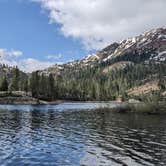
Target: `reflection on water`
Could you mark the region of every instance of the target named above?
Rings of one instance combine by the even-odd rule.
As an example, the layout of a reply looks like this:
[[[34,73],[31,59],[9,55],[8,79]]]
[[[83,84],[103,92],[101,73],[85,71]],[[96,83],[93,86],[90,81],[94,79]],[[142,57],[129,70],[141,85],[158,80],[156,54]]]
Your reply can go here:
[[[11,110],[22,110],[26,111],[35,110],[41,111],[40,110],[44,111],[53,110],[59,111],[74,110],[85,110],[90,109],[91,111],[91,109],[108,108],[112,108],[117,106],[121,104],[118,102],[103,102],[105,103],[97,102],[89,103],[87,102],[83,103],[77,102],[73,103],[67,102],[62,104],[56,105],[0,105],[0,109]]]
[[[127,165],[131,166],[144,165],[166,165],[166,117],[158,115],[147,115],[123,114],[113,113],[107,110],[98,110],[100,103],[94,103],[84,104],[82,103],[68,103],[55,106],[1,106],[0,115],[0,165],[49,165],[65,166],[86,165],[90,166],[105,165],[109,166],[112,165]],[[103,107],[104,103],[100,106]],[[96,108],[96,110],[90,108]]]

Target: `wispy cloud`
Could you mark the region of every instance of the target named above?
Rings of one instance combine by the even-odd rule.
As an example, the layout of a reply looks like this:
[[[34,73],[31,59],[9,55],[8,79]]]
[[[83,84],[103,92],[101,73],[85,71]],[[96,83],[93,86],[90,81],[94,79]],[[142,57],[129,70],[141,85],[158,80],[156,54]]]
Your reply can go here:
[[[87,49],[98,49],[103,47],[110,43],[110,42],[122,40],[122,39],[137,35],[146,30],[161,26],[166,25],[166,16],[165,12],[166,0],[111,0],[29,0],[31,1],[39,3],[43,9],[49,11],[50,23],[55,23],[61,25],[60,30],[63,35],[67,37],[72,37],[81,40],[84,45]]]
[[[46,58],[49,59],[59,60],[60,59],[63,57],[60,53],[59,55],[47,55]]]
[[[11,57],[19,57],[23,55],[23,52],[19,50],[12,50],[10,51],[6,49],[2,48],[0,48],[0,59]]]

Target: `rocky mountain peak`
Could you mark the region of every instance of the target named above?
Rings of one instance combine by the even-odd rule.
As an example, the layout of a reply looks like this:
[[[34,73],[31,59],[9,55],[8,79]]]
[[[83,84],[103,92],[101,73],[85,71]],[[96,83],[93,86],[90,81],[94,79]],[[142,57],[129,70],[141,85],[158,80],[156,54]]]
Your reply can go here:
[[[114,58],[118,56],[122,56],[128,54],[138,54],[138,55],[149,52],[150,53],[152,54],[152,59],[156,57],[158,54],[163,55],[163,52],[166,51],[166,28],[163,27],[163,28],[154,29],[144,33],[140,35],[133,38],[127,39],[115,44],[112,44],[102,50],[96,54],[102,59],[100,60],[106,61]],[[162,56],[162,58],[158,60],[165,60]]]
[[[162,62],[166,60],[166,27],[162,27],[162,28],[153,29],[144,33],[140,35],[129,39],[123,40],[120,42],[115,42],[111,44],[105,48],[99,51],[95,54],[91,54],[80,60],[78,60],[59,65],[57,64],[43,71],[46,73],[48,72],[51,73],[60,73],[65,70],[79,68],[83,68],[87,66],[92,66],[92,68],[95,63],[100,63],[109,61],[118,57],[122,58],[125,61],[132,61],[132,58],[148,55],[148,57],[142,59],[150,61],[151,60],[158,62]],[[130,60],[127,59],[129,58]]]

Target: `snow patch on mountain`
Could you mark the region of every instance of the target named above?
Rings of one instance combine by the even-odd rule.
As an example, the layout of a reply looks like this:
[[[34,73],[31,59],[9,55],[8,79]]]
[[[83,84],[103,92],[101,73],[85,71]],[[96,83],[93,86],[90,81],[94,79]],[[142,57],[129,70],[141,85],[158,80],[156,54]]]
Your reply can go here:
[[[103,59],[104,62],[108,61],[114,54],[112,54],[107,57],[108,58]]]
[[[160,61],[161,62],[166,61],[166,51],[160,51],[162,52],[158,52],[158,54],[154,56],[153,54],[150,58],[151,60]]]

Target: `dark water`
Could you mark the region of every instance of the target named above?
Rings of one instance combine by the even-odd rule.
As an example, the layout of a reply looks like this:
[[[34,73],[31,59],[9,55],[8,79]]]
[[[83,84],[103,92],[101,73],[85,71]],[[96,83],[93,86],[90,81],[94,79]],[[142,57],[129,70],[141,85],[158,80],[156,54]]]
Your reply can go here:
[[[104,107],[104,104],[99,104],[67,103],[56,106],[0,106],[0,165],[5,165],[17,166],[28,165],[69,166],[85,165],[90,166],[105,166],[127,165],[131,166],[144,165],[148,166],[155,165],[166,165],[166,117],[158,115],[147,115],[123,114],[113,113],[107,110],[96,110],[97,108]]]

